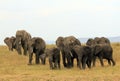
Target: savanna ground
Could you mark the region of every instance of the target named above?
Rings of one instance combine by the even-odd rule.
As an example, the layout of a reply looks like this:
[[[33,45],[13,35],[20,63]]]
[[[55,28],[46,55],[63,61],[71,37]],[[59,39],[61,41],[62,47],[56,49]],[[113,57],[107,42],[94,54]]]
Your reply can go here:
[[[108,65],[106,60],[104,60],[105,66],[106,67],[101,67],[98,59],[97,62],[96,67],[92,67],[91,69],[80,70],[78,67],[77,69],[76,62],[74,68],[70,69],[67,69],[63,67],[62,62],[61,63],[61,70],[50,70],[48,60],[46,64],[47,65],[41,65],[43,64],[36,65],[33,58],[33,65],[27,65],[28,61],[28,56],[20,55],[18,55],[16,51],[13,52],[9,51],[7,47],[5,46],[0,46],[0,81],[120,81],[120,43],[114,43],[112,44],[113,50],[113,58],[114,58],[116,62],[116,66],[113,67]],[[55,45],[50,45],[46,47],[50,48],[48,47],[52,47]]]

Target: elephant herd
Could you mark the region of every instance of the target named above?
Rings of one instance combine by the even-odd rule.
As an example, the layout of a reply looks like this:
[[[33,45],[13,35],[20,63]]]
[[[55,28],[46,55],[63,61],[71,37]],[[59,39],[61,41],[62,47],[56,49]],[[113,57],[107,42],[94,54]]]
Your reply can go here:
[[[87,40],[86,45],[82,45],[80,41],[76,38],[74,36],[70,36],[64,37],[61,36],[56,39],[56,47],[49,48],[46,48],[46,44],[44,40],[40,37],[32,37],[29,33],[24,30],[18,30],[16,33],[16,35],[11,37],[6,37],[4,40],[5,43],[8,47],[10,51],[13,51],[14,48],[18,53],[18,54],[22,54],[21,48],[22,50],[23,48],[23,54],[25,55],[29,54],[28,57],[29,55],[28,65],[31,65],[32,63],[33,54],[35,54],[35,63],[38,64],[40,63],[40,59],[43,65],[45,65],[46,61],[47,56],[48,57],[50,69],[60,69],[61,55],[62,57],[63,66],[67,68],[72,68],[74,65],[74,59],[78,60],[77,61],[77,67],[81,69],[85,69],[86,67],[91,68],[93,66],[95,66],[96,60],[98,58],[100,62],[101,66],[104,66],[103,59],[105,59],[107,60],[109,65],[111,65],[112,62],[113,67],[116,64],[113,58],[113,51],[112,47],[108,38],[103,37],[99,38],[100,37],[93,38],[95,39],[90,38]]]

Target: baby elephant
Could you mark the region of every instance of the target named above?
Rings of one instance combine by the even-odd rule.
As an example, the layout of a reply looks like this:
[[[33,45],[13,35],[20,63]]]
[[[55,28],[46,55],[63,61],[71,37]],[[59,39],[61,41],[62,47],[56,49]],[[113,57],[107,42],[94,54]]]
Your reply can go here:
[[[42,54],[39,56],[42,64],[45,65],[46,61],[46,54],[44,54],[46,53]]]
[[[45,53],[46,53],[49,59],[50,70],[51,69],[60,69],[60,50],[59,49],[54,47],[54,48],[47,49]]]

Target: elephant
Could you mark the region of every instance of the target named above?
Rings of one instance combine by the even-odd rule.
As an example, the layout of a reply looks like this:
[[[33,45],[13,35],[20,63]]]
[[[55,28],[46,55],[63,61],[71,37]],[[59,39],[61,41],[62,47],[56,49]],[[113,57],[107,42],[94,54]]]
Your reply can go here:
[[[112,54],[113,50],[110,44],[110,40],[108,38],[104,37],[98,38],[100,37],[96,37],[93,39],[90,38],[90,40],[89,38],[86,44],[87,45],[91,46],[93,49],[91,50],[95,51],[93,53],[93,66],[95,66],[96,58],[97,57],[98,57],[100,61],[102,66],[104,66],[102,59],[105,58],[106,60],[107,58],[109,65],[111,60],[112,61],[114,66],[115,64],[115,63],[112,57]],[[101,52],[99,54],[98,50],[99,51]],[[108,46],[108,50],[107,48]],[[108,54],[108,58],[107,56]],[[97,49],[97,50],[96,51],[96,49]],[[97,53],[98,52],[98,55]]]
[[[73,46],[78,45],[82,46],[81,45],[81,44],[79,40],[73,36],[63,37],[59,36],[61,37],[58,37],[56,41],[56,45],[60,50],[62,53],[62,58],[64,67],[70,68],[73,67],[74,63],[73,65],[73,59],[76,58],[76,54],[75,56],[73,52],[72,54],[72,50]]]
[[[28,47],[29,57],[29,61],[28,65],[31,65],[32,63],[33,52],[35,55],[35,63],[38,64],[40,63],[39,58],[40,58],[43,53],[44,55],[45,47],[46,49],[46,44],[44,40],[40,37],[34,37],[30,39],[28,43]],[[43,62],[43,64],[44,64],[44,63]]]
[[[91,64],[93,57],[92,48],[89,46],[83,46],[75,45],[73,48],[73,52],[74,50],[78,57],[78,67],[81,69],[85,69],[86,67],[86,63],[89,69],[90,67],[91,69]],[[82,64],[82,68],[81,66]]]
[[[14,51],[12,50],[17,48],[15,48],[15,44],[14,44],[16,39],[13,35],[12,37],[6,37],[4,40],[4,42],[8,47],[10,51]]]
[[[28,54],[27,53],[28,47],[28,42],[31,38],[31,35],[27,32],[24,30],[19,30],[17,31],[16,32],[16,40],[15,41],[16,49],[18,53],[18,54],[22,54],[21,49],[22,47],[24,51],[24,55]]]
[[[54,48],[50,48],[45,51],[46,55],[48,56],[49,60],[50,69],[60,69],[60,50],[56,47],[52,47]]]
[[[93,66],[95,66],[96,58],[97,56],[99,59],[102,67],[103,65],[104,67],[103,59],[107,59],[108,61],[108,63],[110,66],[112,61],[113,66],[116,64],[114,60],[113,59],[113,50],[111,46],[112,45],[106,44],[98,44],[94,46],[93,47],[93,53],[94,57],[93,62]]]
[[[46,63],[46,57],[47,57],[45,53],[43,54],[42,54],[38,57],[40,58],[43,65],[47,64]]]

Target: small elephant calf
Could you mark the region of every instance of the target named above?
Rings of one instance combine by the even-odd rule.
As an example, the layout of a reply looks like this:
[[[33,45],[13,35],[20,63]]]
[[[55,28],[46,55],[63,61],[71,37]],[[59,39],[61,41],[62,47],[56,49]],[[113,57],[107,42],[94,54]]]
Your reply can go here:
[[[91,69],[91,64],[93,55],[92,52],[92,48],[88,46],[83,46],[75,45],[73,48],[73,49],[77,55],[78,57],[78,67],[81,69],[85,69],[86,67],[86,63],[89,69],[90,67]],[[82,66],[81,67],[81,65],[82,65]]]
[[[48,55],[49,61],[50,69],[60,69],[60,50],[59,49],[54,47],[55,48],[47,49],[45,53]]]
[[[46,61],[46,54],[44,54],[46,53],[42,54],[39,56],[42,64],[45,65]]]

